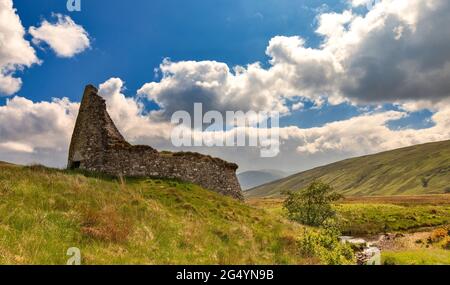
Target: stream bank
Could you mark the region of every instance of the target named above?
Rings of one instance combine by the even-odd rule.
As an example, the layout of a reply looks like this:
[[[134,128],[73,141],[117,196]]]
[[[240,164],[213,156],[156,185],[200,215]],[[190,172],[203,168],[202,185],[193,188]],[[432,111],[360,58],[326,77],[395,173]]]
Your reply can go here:
[[[409,233],[390,233],[373,236],[360,237],[342,236],[340,238],[342,242],[350,243],[355,251],[358,265],[382,265],[382,254],[384,251],[389,252],[400,252],[415,250],[429,251],[438,248],[444,249],[448,250],[448,254],[450,257],[450,247],[447,245],[450,244],[450,231],[445,228],[437,228],[432,230]]]

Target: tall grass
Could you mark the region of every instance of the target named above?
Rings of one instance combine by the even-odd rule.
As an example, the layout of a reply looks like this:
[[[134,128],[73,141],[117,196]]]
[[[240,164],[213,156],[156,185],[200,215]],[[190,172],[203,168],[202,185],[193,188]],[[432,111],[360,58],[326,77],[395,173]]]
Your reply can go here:
[[[298,254],[297,241],[303,231],[301,226],[291,223],[276,215],[271,215],[262,210],[253,208],[234,200],[203,189],[195,185],[166,180],[124,178],[120,179],[88,173],[48,169],[42,166],[20,167],[0,164],[0,264],[65,264],[68,258],[66,254],[68,248],[76,247],[81,250],[83,264],[298,264],[309,262]]]

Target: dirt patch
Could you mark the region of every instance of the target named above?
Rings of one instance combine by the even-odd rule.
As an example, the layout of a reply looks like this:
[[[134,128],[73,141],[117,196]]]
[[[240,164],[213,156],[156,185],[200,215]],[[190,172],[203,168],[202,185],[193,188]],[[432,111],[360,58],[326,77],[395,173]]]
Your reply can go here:
[[[431,231],[424,231],[412,233],[396,234],[387,234],[383,235],[375,242],[378,247],[383,250],[394,251],[429,248],[434,246],[444,240],[449,238],[448,234],[448,230],[444,228],[438,228]]]

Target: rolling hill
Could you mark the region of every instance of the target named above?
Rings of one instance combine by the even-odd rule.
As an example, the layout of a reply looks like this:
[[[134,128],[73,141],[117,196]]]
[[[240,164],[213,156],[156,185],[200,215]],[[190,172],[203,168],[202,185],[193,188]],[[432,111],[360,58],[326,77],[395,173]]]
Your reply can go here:
[[[252,188],[281,179],[289,175],[281,171],[273,170],[254,170],[252,171],[246,171],[241,173],[237,176],[242,189],[245,191]]]
[[[398,149],[377,154],[349,159],[303,172],[251,189],[245,193],[245,197],[272,197],[279,196],[283,190],[295,191],[303,188],[313,181],[319,179],[330,184],[340,193],[344,195],[355,196],[413,195],[450,193],[450,141],[442,141]]]
[[[196,185],[170,180],[128,178],[118,179],[85,172],[51,169],[40,166],[19,166],[0,162],[0,264],[66,264],[69,257],[65,254],[69,248],[76,247],[81,249],[82,265],[97,264],[300,264],[308,261],[298,255],[296,240],[303,235],[303,227],[260,209],[253,208],[239,201],[203,189]]]

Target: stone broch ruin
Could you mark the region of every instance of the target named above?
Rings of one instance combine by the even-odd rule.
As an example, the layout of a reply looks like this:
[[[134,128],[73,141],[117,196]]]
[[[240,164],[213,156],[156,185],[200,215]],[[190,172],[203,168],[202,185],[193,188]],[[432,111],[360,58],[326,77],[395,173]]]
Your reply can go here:
[[[85,89],[69,150],[68,169],[82,169],[117,176],[123,176],[154,177],[176,179],[197,184],[207,189],[242,200],[243,196],[239,183],[236,176],[237,165],[220,159],[196,153],[178,152],[180,153],[159,152],[150,146],[132,145],[125,140],[118,130],[107,112],[105,100],[98,95],[98,91],[93,85],[88,85]]]

